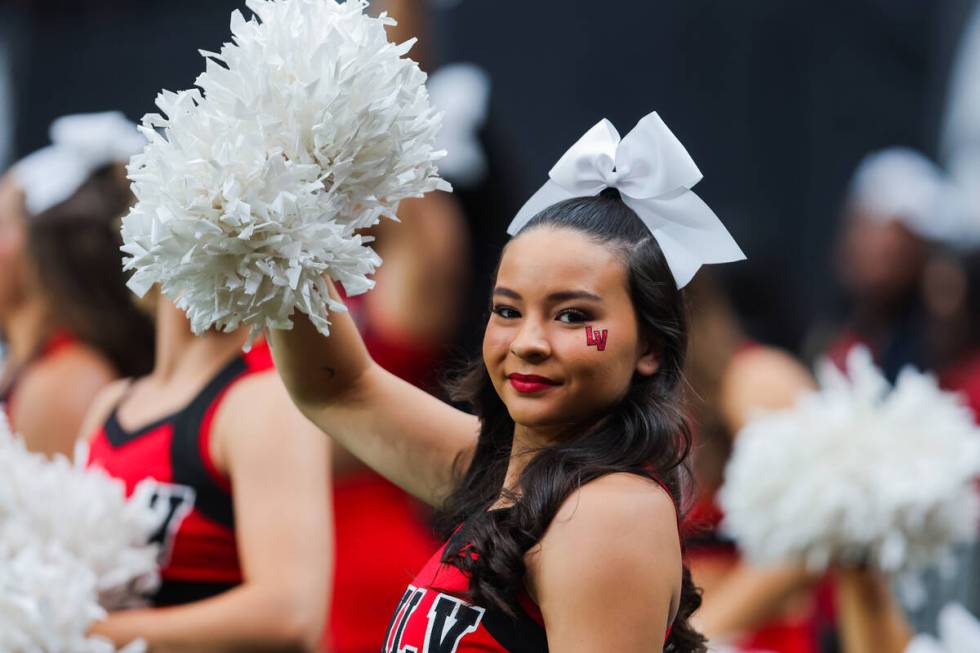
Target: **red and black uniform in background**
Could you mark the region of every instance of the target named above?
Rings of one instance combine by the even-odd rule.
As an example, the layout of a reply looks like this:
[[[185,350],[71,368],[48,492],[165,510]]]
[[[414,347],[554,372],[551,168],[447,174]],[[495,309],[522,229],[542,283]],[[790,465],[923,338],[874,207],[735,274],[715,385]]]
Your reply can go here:
[[[178,605],[214,596],[241,583],[243,579],[236,546],[235,520],[230,479],[217,469],[210,455],[213,420],[222,401],[234,384],[252,375],[271,369],[272,359],[267,345],[260,341],[249,353],[238,355],[224,366],[196,397],[178,411],[135,430],[127,430],[119,423],[116,406],[90,443],[89,465],[99,467],[125,483],[128,495],[143,479],[152,478],[158,483],[150,504],[162,517],[162,523],[152,539],[161,545],[161,588],[150,598],[155,606]]]

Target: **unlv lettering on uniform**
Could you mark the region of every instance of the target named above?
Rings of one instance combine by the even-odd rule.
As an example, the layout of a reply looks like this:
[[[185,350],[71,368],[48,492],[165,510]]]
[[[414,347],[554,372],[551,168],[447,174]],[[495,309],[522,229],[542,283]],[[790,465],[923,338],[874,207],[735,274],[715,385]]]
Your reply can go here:
[[[169,561],[172,551],[174,538],[184,518],[193,511],[196,495],[193,488],[187,486],[161,483],[156,483],[152,493],[149,498],[149,507],[155,516],[158,526],[151,536],[148,543],[160,545],[158,559],[160,566],[165,566]]]
[[[425,593],[425,589],[420,589],[410,585],[399,602],[386,633],[382,653],[417,653],[417,648],[409,646],[402,646],[402,639],[406,625]]]
[[[606,345],[608,333],[608,329],[597,330],[594,332],[591,326],[586,326],[587,346],[596,346],[598,351],[604,351]]]
[[[455,653],[463,637],[476,630],[485,612],[482,608],[471,606],[458,599],[440,594],[428,612],[428,621],[424,653]]]

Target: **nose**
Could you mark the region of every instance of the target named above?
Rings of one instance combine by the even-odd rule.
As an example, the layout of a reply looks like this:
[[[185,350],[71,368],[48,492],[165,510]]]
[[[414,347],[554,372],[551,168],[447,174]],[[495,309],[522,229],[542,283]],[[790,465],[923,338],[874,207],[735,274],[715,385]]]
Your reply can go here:
[[[551,352],[550,343],[543,327],[538,320],[525,319],[510,344],[510,351],[519,358],[531,362],[538,362],[549,357]]]

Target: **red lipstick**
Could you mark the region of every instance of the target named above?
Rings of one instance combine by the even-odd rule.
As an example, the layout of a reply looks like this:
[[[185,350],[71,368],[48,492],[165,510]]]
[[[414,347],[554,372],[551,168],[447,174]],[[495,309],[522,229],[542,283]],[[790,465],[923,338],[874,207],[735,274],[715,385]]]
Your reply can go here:
[[[535,375],[526,375],[513,373],[507,376],[511,384],[517,391],[523,394],[538,393],[560,384],[555,381],[546,377]]]

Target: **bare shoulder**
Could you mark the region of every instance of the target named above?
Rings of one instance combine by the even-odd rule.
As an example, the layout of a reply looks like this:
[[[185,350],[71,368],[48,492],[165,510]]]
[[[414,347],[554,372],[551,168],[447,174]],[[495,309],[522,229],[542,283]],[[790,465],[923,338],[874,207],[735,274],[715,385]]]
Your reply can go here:
[[[83,390],[88,400],[115,378],[116,374],[111,364],[92,347],[82,344],[74,344],[52,355],[44,358],[29,367],[20,384],[20,392],[24,394],[39,392],[57,402],[59,397],[70,397],[79,390]]]
[[[603,538],[621,530],[640,536],[667,533],[673,541],[676,537],[677,517],[673,501],[664,488],[653,480],[629,473],[616,473],[606,475],[584,485],[569,496],[562,505],[542,541],[550,537],[562,537],[566,534],[581,535],[585,530]]]
[[[229,390],[216,412],[211,443],[211,453],[217,467],[227,473],[234,458],[264,456],[273,457],[305,452],[319,456],[326,447],[327,438],[294,406],[282,381],[274,369],[250,375],[234,384]]]
[[[269,425],[285,417],[292,418],[300,415],[298,410],[293,404],[283,383],[274,370],[269,370],[252,374],[234,383],[228,391],[220,406],[216,415],[216,427],[219,432],[229,431],[239,433],[265,432]]]
[[[682,578],[682,558],[676,511],[670,495],[656,482],[633,474],[619,473],[604,476],[583,486],[564,502],[539,544],[527,556],[529,589],[546,612],[554,610],[556,605],[566,602],[577,587],[590,587],[589,597],[577,597],[575,601],[612,602],[622,592],[633,592],[650,600],[656,596],[672,614],[676,609]]]
[[[732,432],[738,432],[756,411],[778,409],[790,406],[804,393],[815,387],[811,374],[799,361],[784,351],[772,347],[760,346],[746,351],[734,357],[722,380],[721,397],[723,410]]]

